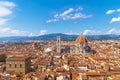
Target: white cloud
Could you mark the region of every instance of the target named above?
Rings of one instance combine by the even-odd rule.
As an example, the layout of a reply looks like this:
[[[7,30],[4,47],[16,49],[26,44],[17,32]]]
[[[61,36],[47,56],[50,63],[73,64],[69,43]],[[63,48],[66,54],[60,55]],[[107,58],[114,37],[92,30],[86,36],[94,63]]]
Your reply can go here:
[[[0,6],[0,17],[2,17],[12,14],[12,11],[10,9],[3,7]]]
[[[109,34],[113,34],[120,35],[120,29],[113,28],[109,30],[104,32],[103,31],[95,30],[88,30],[88,29],[83,31],[83,33],[82,31],[83,35],[96,35]],[[79,35],[79,33],[73,32],[72,31],[64,34],[73,35]]]
[[[40,34],[38,35],[45,35],[47,31],[48,30],[40,30]]]
[[[79,8],[75,9],[75,11],[80,11],[84,9],[81,7],[77,7]]]
[[[16,6],[13,2],[5,1],[0,1],[0,6],[2,6],[12,8]]]
[[[84,30],[83,33],[85,35],[96,35],[100,34],[98,35],[103,34],[119,34],[120,36],[120,29],[117,29],[113,28],[109,30],[104,32],[103,31],[95,30]]]
[[[47,20],[46,23],[49,23],[59,21],[56,19],[49,19],[51,20]]]
[[[115,18],[115,17],[111,19],[110,23],[116,22],[120,22],[120,17]]]
[[[53,19],[50,19],[45,22],[47,23],[56,22],[60,20],[70,20],[79,19],[83,19],[91,17],[91,15],[86,15],[81,12],[83,9],[84,8],[80,8],[80,7],[76,9],[70,8],[65,11],[63,11],[63,12],[58,14],[58,13],[53,16]]]
[[[111,23],[116,22],[120,22],[120,16],[116,17],[113,17],[110,22]],[[109,10],[105,13],[107,14],[111,14],[115,12],[120,12],[120,9],[117,9],[113,10]]]
[[[95,31],[93,30],[84,30],[83,33],[85,35],[89,35],[90,34],[91,35],[95,34]]]
[[[9,32],[10,28],[6,27],[8,28],[4,28],[0,29],[0,33],[4,33]]]
[[[99,34],[100,32],[101,31],[89,30],[84,30],[82,33],[85,35],[90,35]],[[70,32],[65,33],[65,34],[72,35],[79,35],[80,33],[70,31]]]
[[[111,14],[115,12],[115,10],[109,10],[105,13],[107,14]]]
[[[79,12],[78,13],[74,13],[76,14],[70,16],[69,19],[75,19],[84,18],[88,18],[92,16],[93,15],[88,15],[88,16],[83,14]]]
[[[4,27],[6,28],[0,28],[0,36],[29,36],[31,33],[27,31],[15,30],[8,27]]]
[[[111,29],[106,33],[109,34],[120,34],[120,30],[118,29],[113,28]]]
[[[70,31],[70,32],[65,33],[65,34],[70,35],[79,35],[79,33]]]
[[[117,9],[117,12],[120,12],[120,9]]]
[[[60,16],[64,16],[70,13],[74,10],[73,8],[69,8],[69,9],[65,11],[61,14],[60,15]]]
[[[0,25],[5,24],[7,21],[7,19],[0,19]]]
[[[4,24],[9,20],[5,18],[9,18],[7,17],[13,13],[13,9],[15,6],[16,5],[12,2],[6,1],[0,1],[0,25]]]

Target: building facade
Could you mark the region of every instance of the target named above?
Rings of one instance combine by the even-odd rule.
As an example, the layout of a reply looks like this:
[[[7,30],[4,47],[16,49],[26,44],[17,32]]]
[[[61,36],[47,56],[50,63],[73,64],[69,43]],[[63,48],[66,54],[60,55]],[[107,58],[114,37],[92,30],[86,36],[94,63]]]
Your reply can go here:
[[[12,56],[14,57],[10,57],[6,59],[6,71],[15,71],[16,73],[23,74],[28,73],[30,70],[30,57],[28,56]]]

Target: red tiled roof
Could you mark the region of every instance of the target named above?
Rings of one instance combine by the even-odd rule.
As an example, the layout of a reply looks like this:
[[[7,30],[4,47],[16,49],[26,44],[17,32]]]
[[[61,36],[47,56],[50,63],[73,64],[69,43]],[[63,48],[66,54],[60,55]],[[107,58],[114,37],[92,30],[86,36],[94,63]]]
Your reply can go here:
[[[75,43],[83,43],[87,42],[87,40],[83,34],[82,34],[76,39]]]

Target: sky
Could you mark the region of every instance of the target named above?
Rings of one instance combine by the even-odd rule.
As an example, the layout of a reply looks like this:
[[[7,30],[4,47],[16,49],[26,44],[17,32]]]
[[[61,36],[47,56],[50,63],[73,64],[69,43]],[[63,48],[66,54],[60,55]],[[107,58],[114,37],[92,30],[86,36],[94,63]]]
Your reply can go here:
[[[48,34],[53,33],[62,33],[71,35],[74,34],[74,35],[82,33],[85,35],[92,35],[111,34],[120,34],[120,0],[0,0],[0,37],[13,36],[36,36]]]

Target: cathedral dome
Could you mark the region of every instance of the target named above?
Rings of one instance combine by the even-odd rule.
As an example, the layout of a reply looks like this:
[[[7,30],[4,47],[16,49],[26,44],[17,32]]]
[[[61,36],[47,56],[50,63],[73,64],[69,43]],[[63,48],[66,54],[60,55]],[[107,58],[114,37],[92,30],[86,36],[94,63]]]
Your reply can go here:
[[[80,36],[79,35],[75,41],[75,43],[76,43],[79,44],[77,43],[82,44],[87,42],[87,41],[86,37],[82,34]]]

